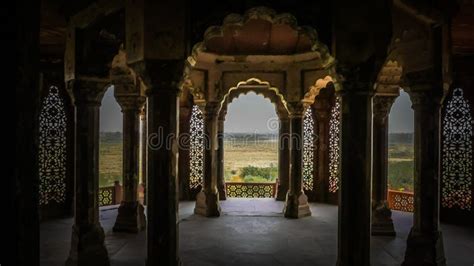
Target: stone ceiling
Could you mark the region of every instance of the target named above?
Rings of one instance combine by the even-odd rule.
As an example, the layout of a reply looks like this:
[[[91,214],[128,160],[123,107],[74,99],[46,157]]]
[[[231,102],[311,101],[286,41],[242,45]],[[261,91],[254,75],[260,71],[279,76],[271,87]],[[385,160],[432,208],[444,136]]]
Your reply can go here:
[[[226,16],[221,26],[212,26],[207,29],[204,35],[203,50],[207,52],[219,54],[234,55],[244,54],[247,55],[280,55],[302,53],[312,51],[313,47],[318,44],[318,36],[316,30],[308,26],[298,26],[296,18],[293,15],[286,13],[277,14],[274,10],[264,7],[257,7],[248,10],[242,15],[233,13]]]

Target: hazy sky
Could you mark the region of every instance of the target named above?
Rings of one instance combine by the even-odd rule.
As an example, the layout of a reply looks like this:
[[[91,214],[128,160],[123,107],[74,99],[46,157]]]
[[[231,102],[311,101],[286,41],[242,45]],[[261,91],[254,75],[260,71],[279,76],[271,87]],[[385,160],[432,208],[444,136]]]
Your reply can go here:
[[[229,104],[225,124],[225,132],[230,133],[234,133],[239,132],[248,133],[252,132],[263,133],[277,132],[277,128],[274,125],[276,114],[274,105],[267,99],[252,92],[242,95]],[[389,131],[398,133],[403,132],[413,132],[413,112],[408,94],[402,91],[392,107],[389,118]],[[100,131],[105,131],[109,132],[122,131],[122,115],[120,107],[117,103],[113,95],[113,87],[108,89],[103,99],[100,116]]]

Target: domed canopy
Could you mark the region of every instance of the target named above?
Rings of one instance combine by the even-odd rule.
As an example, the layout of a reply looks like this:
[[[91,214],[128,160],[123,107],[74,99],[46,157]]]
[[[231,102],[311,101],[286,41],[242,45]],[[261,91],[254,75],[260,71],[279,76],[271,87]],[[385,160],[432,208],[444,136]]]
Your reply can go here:
[[[224,55],[280,55],[301,53],[318,50],[323,50],[327,51],[327,47],[319,43],[316,30],[308,26],[298,26],[296,19],[293,15],[287,13],[277,14],[274,10],[264,7],[256,7],[246,11],[243,16],[235,13],[226,16],[222,26],[211,26],[205,31],[203,43],[198,44],[201,49],[206,52]]]

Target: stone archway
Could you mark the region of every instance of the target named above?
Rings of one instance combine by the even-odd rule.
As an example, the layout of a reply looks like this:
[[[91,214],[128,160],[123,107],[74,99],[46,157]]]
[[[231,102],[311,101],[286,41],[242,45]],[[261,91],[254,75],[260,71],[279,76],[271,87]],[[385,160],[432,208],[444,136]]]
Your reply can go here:
[[[224,20],[222,25],[208,28],[202,42],[195,45],[191,56],[187,58],[182,86],[189,88],[194,97],[194,101],[202,109],[205,119],[204,125],[210,146],[205,153],[205,166],[204,187],[202,193],[198,194],[195,212],[207,216],[220,216],[217,182],[218,170],[217,134],[219,130],[218,121],[219,113],[227,100],[231,99],[250,86],[264,95],[272,91],[276,94],[271,97],[281,102],[281,111],[288,113],[290,134],[297,140],[290,140],[289,159],[292,165],[302,164],[302,149],[300,140],[303,133],[303,118],[305,110],[313,103],[320,90],[330,83],[338,88],[335,61],[330,55],[326,46],[318,41],[317,32],[310,27],[298,26],[295,18],[289,14],[278,14],[270,8],[258,7],[247,10],[244,15],[230,14]],[[296,218],[310,215],[307,199],[302,190],[301,167],[293,167],[290,176],[289,188],[284,216]]]

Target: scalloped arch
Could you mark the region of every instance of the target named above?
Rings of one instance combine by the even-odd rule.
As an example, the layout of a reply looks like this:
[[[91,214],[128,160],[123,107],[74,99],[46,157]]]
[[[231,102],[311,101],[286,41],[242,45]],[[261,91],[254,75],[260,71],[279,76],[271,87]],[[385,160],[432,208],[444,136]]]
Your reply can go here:
[[[278,88],[272,86],[269,82],[261,80],[257,78],[251,78],[247,80],[239,82],[235,87],[231,87],[219,102],[220,104],[219,112],[234,100],[240,96],[245,95],[250,92],[254,92],[258,95],[261,95],[265,98],[270,100],[276,107],[277,113],[281,114],[283,111],[285,115],[289,113],[286,101],[283,95],[279,92]]]

